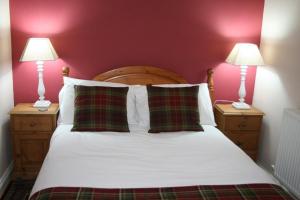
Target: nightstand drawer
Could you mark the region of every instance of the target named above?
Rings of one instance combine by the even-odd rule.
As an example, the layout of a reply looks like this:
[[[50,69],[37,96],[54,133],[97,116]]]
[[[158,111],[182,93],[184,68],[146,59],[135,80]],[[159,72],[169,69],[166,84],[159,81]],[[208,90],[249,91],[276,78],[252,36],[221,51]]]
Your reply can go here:
[[[255,134],[238,134],[240,133],[232,134],[224,134],[238,146],[242,149],[245,150],[256,150],[257,148],[257,133]]]
[[[252,131],[256,131],[260,130],[261,122],[262,117],[258,116],[226,116],[226,123],[225,130],[238,130],[236,131],[243,130]]]
[[[12,178],[35,179],[41,167],[45,157],[48,151],[50,139],[56,127],[56,122],[58,115],[59,109],[59,105],[54,103],[50,106],[48,110],[42,112],[37,109],[33,107],[31,103],[22,103],[15,106],[13,110],[10,112],[11,116],[11,131],[13,144],[14,156],[14,169]]]
[[[53,124],[51,116],[47,116],[35,115],[36,116],[30,115],[20,115],[16,116],[13,116],[13,127],[14,131],[52,131],[53,129]]]
[[[260,132],[261,124],[264,113],[257,109],[252,107],[246,110],[240,110],[233,108],[231,104],[216,104],[214,108],[215,108],[215,119],[218,126],[218,129],[222,131],[225,135],[245,152],[253,159],[255,160],[257,155],[258,147],[258,140]]]

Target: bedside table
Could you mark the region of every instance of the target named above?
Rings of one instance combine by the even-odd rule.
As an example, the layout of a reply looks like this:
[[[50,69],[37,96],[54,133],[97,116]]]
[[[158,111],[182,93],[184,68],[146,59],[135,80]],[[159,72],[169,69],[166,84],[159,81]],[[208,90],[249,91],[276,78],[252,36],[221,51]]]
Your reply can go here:
[[[11,130],[13,142],[14,158],[14,169],[13,176],[14,178],[31,179],[36,177],[39,171],[45,157],[48,151],[49,141],[56,127],[57,120],[59,107],[58,104],[51,104],[50,108],[46,111],[42,112],[37,109],[32,107],[33,104],[27,103],[17,104],[10,113],[11,117]]]
[[[215,104],[215,117],[218,129],[222,131],[226,136],[242,149],[254,160],[256,160],[258,149],[258,141],[260,132],[261,124],[264,113],[259,110],[255,108],[251,107],[251,109],[245,110],[238,110],[233,108],[231,104]]]

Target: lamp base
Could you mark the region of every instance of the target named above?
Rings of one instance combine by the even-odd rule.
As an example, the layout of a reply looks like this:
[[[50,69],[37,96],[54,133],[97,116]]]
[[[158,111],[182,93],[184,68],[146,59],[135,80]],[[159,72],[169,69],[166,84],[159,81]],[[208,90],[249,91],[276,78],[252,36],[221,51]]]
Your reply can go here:
[[[33,106],[33,107],[38,108],[39,111],[47,111],[51,104],[51,102],[47,100],[39,100],[37,101],[36,101],[34,105]]]
[[[236,102],[232,103],[232,106],[237,109],[250,109],[251,107],[247,104],[243,102]]]

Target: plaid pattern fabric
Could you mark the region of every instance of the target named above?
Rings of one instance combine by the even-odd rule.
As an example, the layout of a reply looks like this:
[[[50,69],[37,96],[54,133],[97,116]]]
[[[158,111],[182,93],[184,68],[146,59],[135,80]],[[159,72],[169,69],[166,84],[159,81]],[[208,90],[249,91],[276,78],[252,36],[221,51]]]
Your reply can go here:
[[[87,86],[75,86],[75,104],[74,121],[74,125],[71,131],[108,131],[125,132],[129,132],[128,124],[127,119],[127,107],[126,107],[128,87],[103,87],[95,86],[91,87]]]
[[[148,97],[150,116],[150,133],[166,132],[179,131],[204,131],[199,123],[198,98],[198,93],[199,87],[197,86],[177,88],[168,88],[147,86]]]
[[[197,186],[158,188],[134,189],[106,189],[61,187],[45,189],[34,194],[29,200],[103,200],[290,200],[294,199],[280,187],[276,185],[268,184],[245,184],[243,185],[233,185],[211,186]]]

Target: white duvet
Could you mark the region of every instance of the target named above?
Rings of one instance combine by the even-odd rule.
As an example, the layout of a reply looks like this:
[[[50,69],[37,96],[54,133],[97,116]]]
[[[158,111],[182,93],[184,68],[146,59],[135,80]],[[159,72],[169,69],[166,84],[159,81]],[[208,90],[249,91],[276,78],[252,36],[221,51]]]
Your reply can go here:
[[[276,182],[272,177],[259,167],[240,149],[235,145],[213,126],[203,126],[205,132],[182,132],[172,133],[150,134],[137,130],[131,133],[120,133],[104,132],[100,133],[82,132],[70,132],[72,125],[59,125],[51,139],[50,148],[34,186],[32,190],[32,194],[40,190],[51,187],[82,187],[105,188],[136,188],[159,187],[178,186],[201,185],[217,185],[236,184],[259,183],[267,183],[276,184]]]

